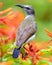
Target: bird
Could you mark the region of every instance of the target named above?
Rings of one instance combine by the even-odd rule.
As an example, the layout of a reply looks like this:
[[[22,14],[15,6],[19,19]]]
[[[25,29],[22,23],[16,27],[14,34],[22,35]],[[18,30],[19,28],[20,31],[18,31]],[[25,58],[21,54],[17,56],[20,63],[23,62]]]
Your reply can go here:
[[[21,8],[25,11],[26,15],[23,21],[19,26],[17,30],[16,37],[16,42],[15,43],[17,47],[18,45],[18,48],[14,48],[12,56],[14,57],[12,58],[18,58],[19,54],[20,54],[20,50],[22,46],[24,43],[28,43],[35,37],[37,29],[37,24],[35,20],[35,15],[34,17],[35,13],[35,12],[32,6],[31,5],[27,5],[17,4],[15,5]]]

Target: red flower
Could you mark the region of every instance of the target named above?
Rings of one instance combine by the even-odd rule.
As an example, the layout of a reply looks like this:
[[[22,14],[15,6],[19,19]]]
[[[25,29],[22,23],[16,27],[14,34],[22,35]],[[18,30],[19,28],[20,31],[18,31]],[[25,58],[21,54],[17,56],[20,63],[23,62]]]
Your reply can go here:
[[[0,16],[2,16],[0,19],[0,25],[2,24],[2,25],[5,25],[5,28],[0,28],[0,37],[2,37],[2,36],[7,36],[7,39],[6,40],[12,40],[15,39],[16,36],[16,31],[21,22],[23,21],[24,18],[24,14],[18,11],[13,11],[12,8],[8,8],[9,9],[3,10],[3,11],[0,11]],[[3,16],[2,15],[7,13],[7,15]],[[8,12],[8,13],[7,12]]]
[[[47,29],[45,30],[48,36],[52,38],[52,33]]]
[[[0,4],[0,9],[2,7],[3,3],[1,1]]]
[[[41,49],[40,48],[39,49],[36,43],[36,42],[29,42],[31,43],[24,47],[24,48],[26,51],[28,56],[32,58],[31,59],[34,65],[35,63],[36,65],[36,63],[40,58],[37,53],[39,53],[37,52]]]

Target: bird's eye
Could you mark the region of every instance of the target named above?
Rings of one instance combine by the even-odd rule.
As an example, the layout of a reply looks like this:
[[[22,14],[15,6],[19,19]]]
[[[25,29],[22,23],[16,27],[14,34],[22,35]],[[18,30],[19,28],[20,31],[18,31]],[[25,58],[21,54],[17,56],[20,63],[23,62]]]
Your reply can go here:
[[[31,9],[27,7],[26,9]]]

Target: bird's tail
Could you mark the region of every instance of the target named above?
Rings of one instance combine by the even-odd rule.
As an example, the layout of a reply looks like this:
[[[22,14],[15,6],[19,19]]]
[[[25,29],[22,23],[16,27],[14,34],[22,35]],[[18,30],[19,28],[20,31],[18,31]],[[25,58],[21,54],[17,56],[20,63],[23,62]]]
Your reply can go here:
[[[14,59],[15,58],[19,58],[18,57],[20,53],[20,48],[15,48],[12,55]]]

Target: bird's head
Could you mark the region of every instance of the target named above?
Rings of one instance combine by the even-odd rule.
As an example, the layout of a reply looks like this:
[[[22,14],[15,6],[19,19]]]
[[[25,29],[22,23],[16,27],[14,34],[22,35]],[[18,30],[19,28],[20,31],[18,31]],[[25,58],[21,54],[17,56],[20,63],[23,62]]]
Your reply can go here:
[[[33,6],[25,5],[17,4],[16,6],[20,7],[24,9],[28,15],[32,15],[30,14],[34,15],[34,13],[35,13],[33,8],[31,7]]]

